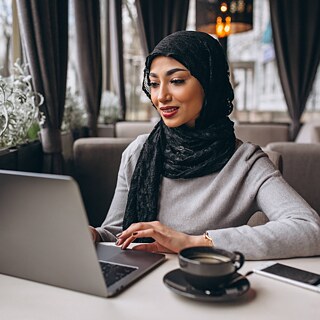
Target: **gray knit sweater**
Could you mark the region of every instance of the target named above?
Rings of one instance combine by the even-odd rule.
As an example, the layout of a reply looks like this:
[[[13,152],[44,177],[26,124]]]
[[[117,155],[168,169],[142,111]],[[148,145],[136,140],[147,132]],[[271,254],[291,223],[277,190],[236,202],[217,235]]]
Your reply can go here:
[[[158,220],[164,224],[176,230],[193,235],[200,235],[207,231],[214,241],[215,246],[226,250],[242,252],[248,260],[272,259],[305,256],[320,255],[320,217],[285,181],[264,152],[258,147],[250,143],[243,143],[239,142],[237,150],[229,161],[221,171],[203,177],[191,179],[174,179],[163,178],[160,189],[160,199]],[[114,197],[105,221],[97,230],[103,241],[115,241],[115,234],[122,232],[122,225],[131,178],[141,150],[148,135],[142,135],[132,142],[123,153]],[[271,221],[264,225],[252,227],[245,224],[256,211],[263,211]]]

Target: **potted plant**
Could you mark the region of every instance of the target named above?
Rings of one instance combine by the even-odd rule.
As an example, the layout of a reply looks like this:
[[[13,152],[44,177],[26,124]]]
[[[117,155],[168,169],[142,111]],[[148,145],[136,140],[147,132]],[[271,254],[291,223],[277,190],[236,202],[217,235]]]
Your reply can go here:
[[[7,77],[0,76],[0,139],[1,159],[0,166],[4,168],[15,169],[20,169],[18,155],[9,154],[17,151],[20,147],[27,145],[32,140],[37,139],[37,133],[44,120],[44,115],[40,112],[39,108],[43,101],[43,96],[32,89],[31,81],[31,77],[28,72],[26,64],[20,64],[18,60],[13,66],[11,76]],[[37,149],[41,150],[40,142]],[[6,162],[5,158],[9,159]],[[4,161],[4,166],[1,165]]]
[[[78,138],[87,135],[81,131],[84,131],[87,125],[87,113],[85,109],[84,102],[79,92],[78,91],[74,91],[69,87],[67,87],[66,94],[64,110],[64,115],[62,124],[61,129],[63,133],[70,132],[72,135],[74,140]]]
[[[44,121],[44,116],[39,110],[40,105],[43,103],[43,96],[32,89],[31,78],[27,71],[27,65],[21,65],[18,61],[13,65],[12,76],[4,78],[0,74],[0,147],[13,147],[28,142],[31,134],[30,130],[34,132]],[[33,137],[35,137],[37,133],[33,133]]]
[[[107,90],[103,92],[100,105],[100,111],[99,116],[98,123],[103,124],[113,124],[118,121],[120,117],[119,112],[120,112],[119,107],[119,98],[112,92]]]

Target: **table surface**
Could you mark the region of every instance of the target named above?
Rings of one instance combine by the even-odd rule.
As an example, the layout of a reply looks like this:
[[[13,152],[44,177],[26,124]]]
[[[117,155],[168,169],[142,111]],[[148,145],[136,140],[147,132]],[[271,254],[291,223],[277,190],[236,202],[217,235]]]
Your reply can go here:
[[[247,319],[291,319],[320,319],[320,294],[309,290],[258,275],[253,274],[248,277],[251,285],[250,291],[240,299],[232,302],[201,302],[179,296],[167,288],[163,283],[162,279],[167,272],[178,268],[177,255],[167,255],[167,261],[155,269],[116,297],[110,298],[103,298],[76,292],[0,274],[0,319],[44,320],[49,319],[110,319],[114,320],[121,319],[175,319],[179,320],[198,319]],[[311,258],[285,259],[278,262],[320,274],[320,256]],[[262,263],[249,261],[245,263],[239,272],[243,274]]]

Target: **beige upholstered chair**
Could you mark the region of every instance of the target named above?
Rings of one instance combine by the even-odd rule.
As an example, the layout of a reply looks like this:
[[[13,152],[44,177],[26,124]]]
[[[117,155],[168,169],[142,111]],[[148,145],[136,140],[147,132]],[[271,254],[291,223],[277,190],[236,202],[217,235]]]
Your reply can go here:
[[[280,153],[283,161],[283,178],[316,210],[320,215],[320,196],[319,192],[320,182],[320,144],[316,143],[315,144],[288,142],[270,143],[266,148],[268,150],[275,151]]]
[[[273,142],[284,141],[288,141],[289,137],[289,130],[287,125],[283,124],[259,124],[249,123],[245,124],[235,123],[235,133],[237,137],[244,142],[248,141],[258,145],[264,148],[268,143]]]
[[[303,124],[295,140],[295,142],[300,143],[320,143],[320,120],[313,120],[315,121],[310,121]]]
[[[270,142],[283,141],[288,141],[289,135],[289,130],[287,125],[283,124],[265,124],[243,123],[240,124],[236,123],[235,126],[235,130],[236,136],[240,139],[244,141],[248,141],[264,147]],[[148,121],[119,121],[115,125],[114,133],[115,137],[124,138],[134,138],[141,134],[150,133],[154,127],[155,123]]]
[[[120,121],[115,124],[115,137],[122,138],[135,138],[138,136],[142,134],[150,133],[156,124],[150,121]]]
[[[79,185],[90,224],[94,226],[100,226],[106,216],[109,207],[111,203],[116,185],[118,171],[120,164],[122,152],[133,139],[119,138],[82,138],[75,141],[74,146],[74,157],[75,177]]]

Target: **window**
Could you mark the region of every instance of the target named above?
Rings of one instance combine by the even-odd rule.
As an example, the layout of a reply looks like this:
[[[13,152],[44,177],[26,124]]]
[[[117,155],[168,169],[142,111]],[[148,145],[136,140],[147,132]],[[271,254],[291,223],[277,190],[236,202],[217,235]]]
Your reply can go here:
[[[254,1],[254,21],[253,30],[242,33],[230,35],[228,39],[228,57],[231,70],[231,77],[235,91],[234,110],[232,116],[235,120],[242,121],[267,122],[289,122],[289,116],[279,77],[273,44],[270,17],[269,0]],[[154,114],[149,101],[141,90],[141,84],[144,60],[137,25],[137,15],[134,0],[125,0],[123,7],[123,30],[127,108],[127,120],[147,120]],[[302,120],[306,120],[316,114],[320,116],[320,72],[318,71],[311,94],[310,94]],[[190,0],[188,23],[187,30],[195,30],[195,0]]]
[[[127,106],[126,120],[148,120],[157,115],[151,104],[151,102],[142,90],[143,68],[144,70],[145,56],[142,47],[137,22],[137,12],[134,0],[123,0],[123,32],[124,54],[125,85]]]
[[[12,0],[0,0],[0,69],[0,73],[4,78],[10,75],[11,56],[12,36]]]
[[[289,116],[279,77],[278,72],[273,44],[270,17],[269,0],[254,1],[254,25],[253,30],[242,33],[230,35],[228,39],[228,57],[232,72],[235,92],[235,110],[233,114],[234,118],[241,121],[276,122],[289,122]],[[305,112],[303,116],[304,121],[320,111],[320,72],[318,71],[312,90],[307,103]]]
[[[250,31],[228,36],[228,55],[235,92],[235,109],[232,116],[237,120],[244,121],[270,121],[281,122],[289,120],[287,108],[278,74],[272,39],[272,34],[269,9],[269,0],[254,1],[254,28]],[[142,48],[137,22],[137,13],[134,0],[123,0],[123,20],[124,69],[126,100],[127,104],[127,120],[146,120],[158,116],[142,89],[142,80],[145,57]],[[17,17],[15,11],[15,1],[9,0],[0,0],[0,75],[9,76],[10,67],[15,60],[21,56],[21,49]],[[76,68],[76,53],[74,19],[72,1],[70,1],[69,12],[69,49],[68,84],[75,92],[79,91],[79,83]],[[320,70],[318,72],[303,115],[303,120],[320,115]],[[195,0],[190,0],[190,4],[187,30],[195,30]],[[105,10],[101,10],[101,24],[105,24]],[[101,6],[105,5],[105,1],[101,1]],[[102,34],[102,46],[104,39]],[[106,28],[102,27],[101,32]],[[106,51],[102,47],[102,52]]]

